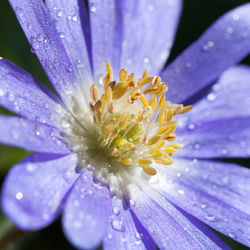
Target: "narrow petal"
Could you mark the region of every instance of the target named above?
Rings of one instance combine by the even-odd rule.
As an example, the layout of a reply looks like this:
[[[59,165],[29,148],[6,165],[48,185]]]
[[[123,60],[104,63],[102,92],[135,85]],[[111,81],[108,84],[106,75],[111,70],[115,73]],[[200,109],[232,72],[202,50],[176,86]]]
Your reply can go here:
[[[108,229],[109,217],[111,213],[111,199],[109,191],[106,187],[98,183],[93,182],[92,176],[88,170],[85,170],[74,186],[67,200],[63,215],[63,225],[64,231],[66,235],[69,240],[76,248],[85,249],[93,249],[99,245],[106,234]]]
[[[167,249],[165,248],[174,249],[219,249],[215,242],[209,239],[209,237],[201,231],[176,209],[175,207],[165,200],[163,198],[156,190],[156,192],[145,184],[141,184],[141,189],[143,186],[143,191],[139,191],[138,188],[131,191],[131,196],[134,204],[131,208],[142,224],[148,231],[151,236],[155,241],[160,249]]]
[[[180,142],[184,145],[183,149],[179,150],[176,156],[181,157],[196,157],[200,158],[229,157],[249,157],[250,153],[249,147],[250,143],[250,131],[249,127],[250,121],[250,117],[235,117],[233,118],[228,118],[209,121],[205,121],[193,123],[183,127],[177,130],[178,137]]]
[[[0,144],[4,144],[23,148],[29,151],[45,152],[49,153],[60,154],[67,154],[70,152],[64,143],[60,138],[60,131],[53,127],[37,122],[32,121],[17,117],[12,116],[8,116],[0,115]]]
[[[114,71],[116,75],[120,69],[121,41],[122,43],[122,19],[120,1],[111,0],[103,1],[94,0],[90,0],[89,3],[91,32],[92,46],[93,65],[95,81],[100,82],[105,73],[105,60],[108,60],[112,66]]]
[[[60,111],[63,109],[58,98],[48,89],[39,82],[31,75],[12,63],[4,59],[0,59],[0,105],[13,112],[30,119],[38,121],[55,126],[59,126],[60,115]]]
[[[152,75],[158,74],[165,64],[171,49],[174,39],[182,7],[182,0],[169,1],[163,0],[152,1],[150,0],[140,0],[136,1],[132,0],[122,1],[123,27],[122,51],[121,66],[126,68],[128,71],[136,73],[140,77],[146,68]]]
[[[249,210],[250,202],[250,170],[233,164],[210,161],[196,160],[192,161],[188,160],[177,160],[168,168],[161,167],[159,171],[164,173],[166,185],[151,184],[158,190],[165,194],[166,198],[211,227],[232,238],[246,245],[250,246],[250,240],[249,235],[250,231],[250,214]]]
[[[138,249],[138,250],[143,249],[149,249],[151,250],[156,249],[155,245],[151,238],[142,226],[135,217],[133,218],[125,204],[122,204],[122,200],[118,199],[114,197],[112,200],[112,214],[110,217],[110,223],[108,233],[104,241],[104,249],[109,250],[117,250],[117,249],[121,250]]]
[[[67,96],[67,91],[72,88],[75,81],[75,76],[73,70],[72,65],[68,57],[57,30],[55,24],[55,20],[53,20],[49,13],[48,9],[45,5],[42,0],[9,0],[25,33],[27,38],[30,43],[33,50],[37,55],[39,60],[43,67],[51,82],[59,94],[65,100]]]
[[[222,74],[218,81],[214,84],[212,89],[210,93],[204,98],[194,105],[192,111],[188,112],[188,120],[187,122],[189,125],[195,122],[203,121],[207,121],[225,118],[242,117],[250,116],[250,110],[248,107],[250,99],[248,93],[250,93],[250,67],[245,65],[239,65],[229,69]],[[186,120],[186,117],[183,119]]]
[[[163,79],[168,82],[172,87],[169,88],[168,99],[178,103],[182,102],[193,95],[213,81],[224,71],[231,66],[237,63],[250,53],[249,41],[250,37],[250,18],[249,14],[250,8],[250,4],[245,4],[227,13],[216,22],[194,43],[188,48],[171,64],[167,68],[162,74]]]
[[[89,92],[87,89],[93,82],[88,52],[87,50],[86,41],[84,34],[84,28],[88,25],[87,20],[87,11],[85,6],[84,1],[72,0],[46,0],[46,4],[48,7],[52,16],[56,21],[56,26],[63,44],[70,59],[75,71],[78,78],[78,82],[81,86],[80,87],[86,91]]]
[[[77,163],[77,158],[75,155],[71,155],[61,158],[53,158],[43,154],[35,154],[28,157],[22,162],[14,166],[10,171],[3,185],[2,196],[2,208],[4,212],[19,229],[26,230],[35,230],[43,228],[53,222],[59,214],[62,203],[65,196],[78,176],[75,171],[75,167]]]

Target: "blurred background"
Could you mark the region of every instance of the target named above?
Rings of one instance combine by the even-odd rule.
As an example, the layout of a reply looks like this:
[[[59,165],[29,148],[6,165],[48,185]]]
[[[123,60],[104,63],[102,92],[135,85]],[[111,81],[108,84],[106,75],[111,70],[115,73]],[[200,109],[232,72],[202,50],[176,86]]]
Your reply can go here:
[[[250,2],[246,0],[185,0],[184,5],[183,12],[172,53],[170,57],[169,63],[190,44],[194,41],[219,17],[224,13],[242,4]],[[49,86],[49,83],[36,57],[31,51],[28,43],[7,0],[0,0],[0,56],[1,56],[15,63],[27,71],[31,73],[42,82]],[[9,231],[10,223],[2,214],[0,209],[0,250],[8,249],[9,250],[38,250],[42,249],[53,250],[67,250],[74,249],[65,239],[61,229],[60,220],[49,227],[38,232],[24,233],[14,230]],[[4,178],[10,167],[29,153],[20,149],[0,145],[0,184],[2,184]],[[246,247],[220,234],[219,234],[227,243],[232,249],[247,249]],[[249,160],[234,159],[232,161],[249,168]],[[247,57],[242,63],[250,65],[250,57]],[[0,113],[12,114],[1,108],[0,108]]]

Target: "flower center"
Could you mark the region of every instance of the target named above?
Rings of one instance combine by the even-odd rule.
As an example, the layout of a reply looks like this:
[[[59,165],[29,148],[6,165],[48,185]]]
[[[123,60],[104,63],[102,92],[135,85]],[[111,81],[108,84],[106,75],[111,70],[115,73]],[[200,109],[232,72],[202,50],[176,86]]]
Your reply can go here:
[[[92,130],[94,131],[87,141],[88,152],[90,164],[96,159],[102,159],[102,162],[108,163],[108,167],[109,171],[114,172],[118,171],[122,168],[141,168],[147,175],[155,175],[158,171],[153,167],[154,163],[168,165],[173,162],[172,155],[183,145],[172,142],[177,138],[174,132],[177,126],[177,120],[172,120],[175,115],[184,113],[190,110],[192,106],[185,107],[181,104],[173,104],[165,99],[165,94],[168,88],[166,83],[161,81],[160,76],[148,76],[146,69],[141,79],[135,80],[133,73],[129,74],[123,68],[119,73],[119,83],[112,80],[113,73],[110,64],[106,61],[106,69],[107,73],[103,79],[103,91],[101,95],[97,85],[93,84],[90,89],[90,92],[92,100],[89,104],[93,117]]]

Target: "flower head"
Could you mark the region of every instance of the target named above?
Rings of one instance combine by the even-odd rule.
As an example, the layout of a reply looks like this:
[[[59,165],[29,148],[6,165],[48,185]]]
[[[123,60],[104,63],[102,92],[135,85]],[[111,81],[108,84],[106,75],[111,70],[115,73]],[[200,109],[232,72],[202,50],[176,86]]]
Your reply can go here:
[[[246,108],[250,71],[247,66],[233,66],[249,53],[250,23],[249,15],[250,5],[246,4],[226,14],[207,30],[203,36],[186,50],[164,70],[164,64],[170,51],[180,13],[182,1],[104,1],[89,0],[89,13],[82,1],[73,1],[9,0],[32,47],[59,96],[55,95],[26,72],[4,59],[0,60],[0,89],[0,104],[21,116],[17,117],[0,116],[1,143],[18,146],[36,152],[12,168],[5,181],[2,196],[2,207],[5,214],[22,230],[40,229],[52,223],[61,212],[65,234],[75,247],[82,249],[95,247],[103,241],[104,249],[154,249],[156,245],[161,249],[218,249],[227,247],[205,224],[242,243],[249,246],[249,208],[250,172],[245,168],[218,160],[222,157],[248,157],[250,111]],[[212,90],[205,98],[201,91],[215,80]],[[185,106],[181,103],[191,103],[194,96],[199,100],[192,110],[192,105]]]

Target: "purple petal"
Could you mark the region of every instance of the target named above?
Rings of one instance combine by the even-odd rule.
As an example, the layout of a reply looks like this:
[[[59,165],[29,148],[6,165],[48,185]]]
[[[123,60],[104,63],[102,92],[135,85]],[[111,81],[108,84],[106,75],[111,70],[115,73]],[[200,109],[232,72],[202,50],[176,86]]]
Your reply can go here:
[[[87,87],[93,83],[92,73],[91,70],[88,53],[85,40],[83,28],[87,25],[86,23],[87,11],[85,6],[84,1],[72,0],[46,0],[46,4],[48,7],[52,16],[56,21],[56,26],[63,44],[70,59],[75,71],[78,78],[78,82],[83,89]]]
[[[94,76],[96,81],[100,82],[100,79],[104,76],[105,72],[105,60],[108,60],[112,67],[116,75],[120,69],[121,40],[122,42],[122,19],[120,5],[119,1],[112,0],[102,1],[93,0],[89,0],[90,20],[91,33],[92,45],[93,67],[94,71]]]
[[[75,171],[75,167],[77,163],[77,157],[74,155],[70,155],[62,158],[48,157],[48,155],[36,154],[26,158],[24,161],[14,166],[8,174],[3,186],[2,195],[2,208],[4,212],[19,229],[26,230],[35,230],[43,228],[53,222],[60,212],[61,205],[68,191],[78,176]]]
[[[79,179],[74,186],[67,200],[63,215],[63,225],[64,231],[66,235],[69,240],[76,248],[85,249],[93,249],[99,245],[106,234],[108,229],[109,217],[111,213],[111,200],[109,190],[104,186],[98,183],[94,183],[90,171],[84,171]]]
[[[64,100],[67,96],[66,90],[72,87],[75,81],[75,76],[73,70],[72,65],[68,57],[57,30],[55,24],[55,22],[50,15],[49,11],[45,5],[42,0],[9,0],[25,33],[27,38],[30,43],[33,50],[36,54],[50,80],[54,86],[57,91]]]
[[[114,197],[112,200],[112,214],[110,217],[110,223],[108,233],[104,241],[104,249],[110,250],[115,249],[123,250],[130,249],[149,249],[151,250],[156,249],[155,245],[151,238],[145,230],[140,224],[135,217],[136,216],[131,215],[129,211],[122,202],[123,201]]]
[[[122,47],[121,66],[126,68],[128,71],[136,73],[137,76],[141,76],[144,70],[147,69],[151,75],[158,74],[165,64],[171,49],[174,39],[182,7],[182,0],[169,1],[163,0],[152,1],[152,0],[128,0],[122,1],[123,23],[123,36]]]
[[[221,75],[220,79],[216,82],[211,91],[207,96],[194,105],[194,108],[188,114],[188,124],[200,121],[206,121],[220,119],[224,118],[243,117],[250,116],[250,109],[246,107],[249,105],[250,99],[248,93],[250,93],[250,66],[241,65],[230,68]]]
[[[193,123],[178,129],[177,132],[179,140],[185,147],[177,152],[176,156],[180,157],[196,157],[200,158],[229,157],[249,157],[250,153],[249,147],[250,143],[250,131],[249,127],[250,121],[250,117],[236,117],[232,118],[228,118],[209,121],[205,121]]]
[[[214,80],[224,71],[229,67],[237,63],[250,53],[249,41],[250,37],[250,18],[249,14],[250,8],[250,4],[245,4],[227,13],[214,24],[194,43],[181,54],[162,74],[163,79],[171,85],[168,94],[168,99],[178,103],[182,102],[196,93]]]
[[[45,152],[49,153],[58,154],[67,154],[70,152],[64,143],[60,138],[60,131],[57,129],[48,125],[37,122],[32,121],[17,117],[12,116],[8,116],[0,115],[0,144],[4,144],[23,148],[29,151]]]
[[[55,110],[61,111],[62,109],[59,99],[48,89],[35,79],[29,74],[17,66],[8,61],[4,59],[0,59],[0,105],[18,114],[33,120],[48,124],[55,126],[58,126],[60,117],[59,113]]]
[[[249,210],[250,204],[250,170],[233,164],[210,161],[196,160],[192,161],[186,160],[177,160],[168,168],[160,167],[163,172],[166,179],[167,184],[156,187],[158,190],[163,192],[169,200],[213,228],[241,243],[250,246],[250,240],[249,236],[250,230],[250,214]]]
[[[140,191],[137,189],[131,191],[131,197],[134,202],[132,209],[137,217],[145,228],[146,228],[151,236],[155,241],[160,249],[167,249],[165,248],[174,249],[219,249],[215,242],[209,239],[208,236],[201,231],[176,209],[175,207],[165,200],[163,198],[157,191],[155,192],[145,184],[141,185],[142,191]]]

